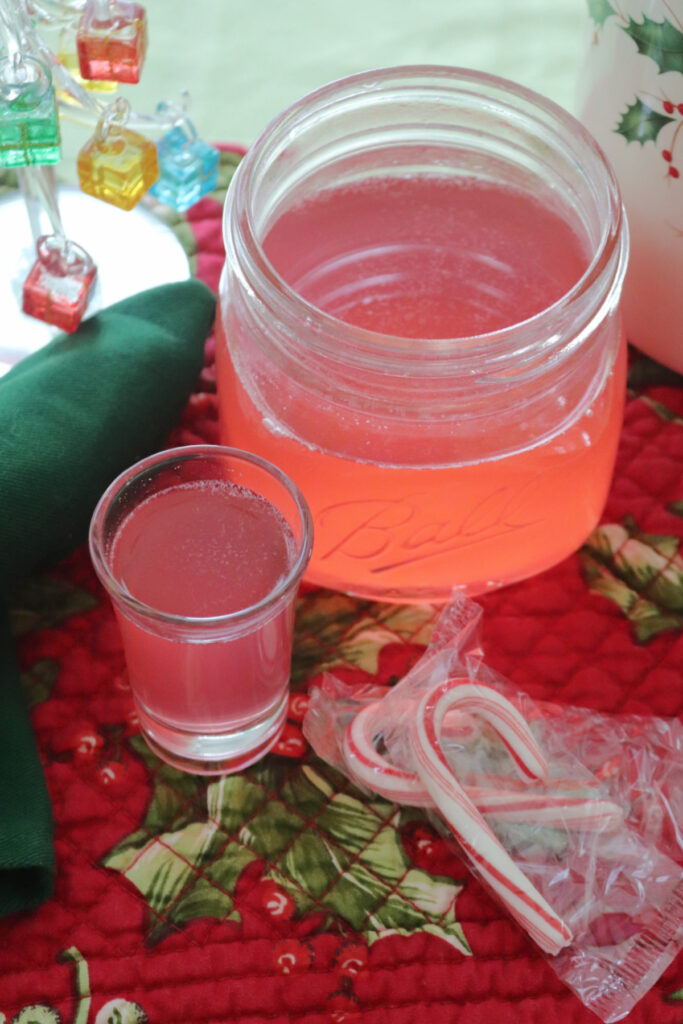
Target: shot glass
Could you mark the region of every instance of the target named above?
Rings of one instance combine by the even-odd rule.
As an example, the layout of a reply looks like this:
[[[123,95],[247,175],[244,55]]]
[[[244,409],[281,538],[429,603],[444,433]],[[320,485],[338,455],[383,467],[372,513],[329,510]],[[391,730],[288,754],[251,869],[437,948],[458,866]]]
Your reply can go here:
[[[287,713],[296,593],[312,549],[312,520],[303,495],[282,471],[258,456],[227,447],[200,445],[168,450],[142,460],[113,480],[94,511],[90,529],[90,554],[96,571],[112,601],[121,632],[129,677],[143,735],[151,749],[165,761],[183,770],[208,775],[237,771],[259,759],[275,744]]]

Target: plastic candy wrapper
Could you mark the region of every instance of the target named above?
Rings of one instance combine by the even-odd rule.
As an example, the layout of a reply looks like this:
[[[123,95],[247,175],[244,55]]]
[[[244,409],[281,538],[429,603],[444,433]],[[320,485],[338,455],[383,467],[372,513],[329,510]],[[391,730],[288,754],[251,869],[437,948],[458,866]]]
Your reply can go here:
[[[444,609],[425,654],[396,686],[350,688],[328,673],[312,692],[303,732],[319,755],[361,787],[397,803],[422,807],[440,830],[456,841],[458,850],[481,881],[548,956],[558,976],[606,1023],[622,1019],[655,982],[683,945],[683,726],[677,720],[611,715],[534,700],[485,665],[479,639],[481,608],[464,597]]]

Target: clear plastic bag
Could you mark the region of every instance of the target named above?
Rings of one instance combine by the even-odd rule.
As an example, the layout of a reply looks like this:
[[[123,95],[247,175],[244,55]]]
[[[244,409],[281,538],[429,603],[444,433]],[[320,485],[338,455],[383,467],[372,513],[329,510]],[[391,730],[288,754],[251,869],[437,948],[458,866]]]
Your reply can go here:
[[[677,720],[600,714],[586,709],[535,701],[486,666],[479,640],[481,608],[463,597],[443,611],[424,656],[394,688],[363,687],[353,690],[329,674],[312,693],[303,731],[319,755],[359,785],[401,803],[423,806],[437,827],[454,840],[471,869],[546,952],[558,976],[606,1023],[621,1019],[657,980],[683,944],[683,726]]]

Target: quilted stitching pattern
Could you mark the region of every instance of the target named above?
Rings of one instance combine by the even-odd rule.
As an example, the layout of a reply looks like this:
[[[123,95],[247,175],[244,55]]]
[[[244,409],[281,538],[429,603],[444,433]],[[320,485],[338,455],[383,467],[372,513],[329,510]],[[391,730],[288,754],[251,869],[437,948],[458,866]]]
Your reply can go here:
[[[514,1019],[524,1024],[588,1024],[596,1019],[566,990],[523,934],[494,904],[418,814],[399,811],[383,801],[370,801],[352,821],[367,830],[353,843],[335,815],[358,799],[351,786],[309,758],[299,731],[302,710],[293,703],[288,727],[291,744],[231,783],[230,799],[218,803],[204,782],[163,767],[140,746],[115,623],[82,550],[53,572],[49,597],[41,580],[14,618],[22,632],[18,647],[55,812],[58,877],[55,898],[33,914],[0,922],[0,1012],[8,1019],[30,1004],[49,1004],[68,1022],[84,1011],[74,964],[59,958],[60,951],[76,946],[87,962],[92,1000],[89,1021],[113,998],[141,1004],[150,1020],[182,1024],[343,1021],[492,1024]],[[600,708],[677,715],[683,710],[683,636],[678,628],[667,628],[639,644],[630,621],[613,601],[590,590],[579,554],[541,576],[484,598],[486,661],[532,695]],[[348,680],[395,681],[423,650],[435,618],[435,610],[391,608],[304,588],[298,612],[294,686],[302,697],[315,675],[329,667]],[[629,515],[641,532],[682,538],[681,491],[683,392],[675,380],[640,383],[633,373],[616,473],[603,522],[619,524]],[[370,919],[393,901],[410,872],[419,872],[447,902],[428,918],[435,925],[461,926],[472,953],[424,930],[425,913],[416,903],[414,929],[373,942]],[[197,273],[216,288],[222,263],[220,193],[199,203],[176,227],[191,240]],[[212,343],[209,338],[205,371],[173,441],[218,440]],[[680,958],[628,1019],[638,1023],[680,1024],[682,1011],[665,997],[683,985]],[[177,885],[146,889],[140,859],[157,857],[177,870]],[[375,897],[356,903],[352,867],[361,864]],[[207,827],[214,830],[200,853],[192,837]],[[236,159],[224,157],[222,189]],[[70,614],[61,616],[67,586]],[[312,786],[311,770],[324,781]]]

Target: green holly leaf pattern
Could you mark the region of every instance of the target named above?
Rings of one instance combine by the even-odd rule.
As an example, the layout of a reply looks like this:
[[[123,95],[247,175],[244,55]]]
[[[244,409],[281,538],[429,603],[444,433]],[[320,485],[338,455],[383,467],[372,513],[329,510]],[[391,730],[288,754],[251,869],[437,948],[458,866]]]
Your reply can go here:
[[[669,423],[676,423],[683,426],[683,419],[667,406],[664,404],[647,396],[641,396],[641,400],[647,404],[659,418]]]
[[[639,356],[630,364],[628,372],[628,384],[629,390],[637,394],[649,387],[660,387],[683,388],[683,375],[645,356]]]
[[[292,670],[292,680],[295,685],[323,671],[329,671],[340,665],[354,666],[372,674],[377,671],[379,651],[386,644],[402,640],[417,644],[427,644],[436,617],[434,607],[426,605],[392,606],[360,601],[344,594],[321,590],[300,601],[298,606]]]
[[[14,598],[10,610],[12,629],[15,636],[20,637],[40,629],[54,628],[60,625],[72,615],[89,611],[98,606],[98,600],[90,593],[62,579],[50,576],[40,576],[28,582]]]
[[[21,674],[20,679],[25,700],[30,709],[43,702],[49,698],[51,694],[59,674],[59,664],[55,659],[45,658],[37,661],[25,672]]]
[[[587,4],[590,17],[598,26],[603,26],[607,18],[615,13],[608,0],[588,0]]]
[[[454,910],[460,884],[413,867],[399,833],[408,812],[378,797],[361,795],[344,777],[310,753],[293,768],[290,760],[271,755],[243,772],[211,781],[181,772],[159,761],[139,736],[128,741],[148,767],[154,783],[151,798],[139,828],[107,853],[102,863],[122,876],[142,894],[150,909],[149,942],[159,942],[170,930],[202,917],[241,922],[238,895],[263,885],[254,895],[274,915],[314,915],[317,928],[355,927],[371,943],[389,934],[410,934],[423,929],[468,954],[470,950]],[[293,677],[303,683],[320,671],[341,665],[375,673],[383,645],[427,643],[438,612],[431,606],[391,606],[362,601],[322,590],[309,592],[298,602]],[[250,867],[242,889],[237,882]]]
[[[408,640],[412,643],[427,643],[434,621],[434,609],[430,606],[415,606],[395,607],[391,605],[382,606],[374,604],[370,606],[369,615],[359,616],[339,640],[338,651],[342,661],[360,668],[374,675],[377,671],[380,648],[399,639]]]
[[[622,28],[635,42],[639,53],[652,58],[658,66],[660,73],[671,71],[683,72],[683,32],[667,20],[659,22],[644,16],[642,23],[630,18],[628,24]]]
[[[615,131],[620,134],[629,142],[638,142],[642,145],[650,141],[655,142],[659,133],[666,125],[675,119],[655,111],[638,97],[633,104],[629,105],[622,117]]]
[[[667,997],[667,1001],[674,1002],[683,1002],[683,987],[670,993]]]
[[[119,872],[142,893],[153,914],[148,941],[152,944],[160,940],[174,925],[179,926],[196,917],[208,916],[226,919],[232,917],[233,901],[226,888],[233,887],[239,874],[253,856],[244,848],[233,849],[216,864],[216,853],[227,845],[227,836],[214,821],[195,821],[153,838],[143,829],[134,833],[108,853],[103,860],[104,865]]]
[[[337,646],[348,629],[352,628],[362,610],[369,607],[369,602],[358,602],[347,595],[326,591],[312,593],[298,602],[292,666],[292,681],[295,686],[320,672],[331,669],[343,662]]]
[[[12,1019],[11,1024],[61,1024],[61,1019],[59,1013],[53,1008],[44,1004],[35,1004],[22,1008]],[[1,1017],[0,1020],[4,1021],[5,1017]]]
[[[461,887],[449,879],[435,878],[423,871],[411,867],[400,840],[398,829],[401,813],[397,806],[379,798],[363,797],[352,787],[338,791],[325,776],[330,771],[318,762],[302,768],[303,777],[297,784],[309,786],[309,806],[316,790],[322,800],[312,823],[293,840],[289,839],[266,874],[292,897],[300,911],[322,907],[349,923],[371,943],[389,934],[409,934],[426,927],[465,953],[470,953],[462,928],[455,919],[454,903]]]
[[[678,537],[648,534],[639,530],[634,520],[627,516],[622,524],[606,524],[597,528],[590,536],[580,553],[584,574],[591,590],[613,601],[631,622],[638,641],[645,642],[664,630],[683,628],[683,561]]]
[[[170,797],[171,779],[159,762],[154,796],[143,827],[121,841],[103,858],[103,865],[121,873],[143,895],[151,910],[149,942],[158,942],[172,929],[201,916],[239,922],[240,915],[233,899],[238,879],[249,863],[263,862],[262,879],[275,884],[299,914],[322,911],[330,927],[342,919],[373,942],[391,933],[408,934],[424,928],[465,953],[471,952],[455,913],[455,901],[461,887],[450,879],[434,877],[411,866],[400,839],[401,809],[385,800],[362,797],[342,776],[315,759],[294,771],[282,769],[275,758],[262,761],[245,772],[209,782],[190,800]]]

